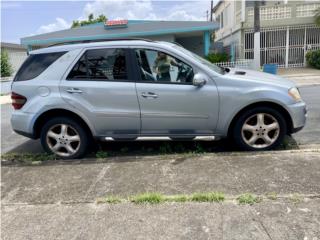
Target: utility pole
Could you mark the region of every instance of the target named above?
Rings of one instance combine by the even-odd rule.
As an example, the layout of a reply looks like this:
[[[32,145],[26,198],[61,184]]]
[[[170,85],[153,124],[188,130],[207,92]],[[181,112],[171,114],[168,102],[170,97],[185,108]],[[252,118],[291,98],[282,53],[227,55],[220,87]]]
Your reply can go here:
[[[206,20],[209,21],[209,11],[207,9],[206,14]]]
[[[256,70],[260,69],[260,1],[255,0],[257,1],[254,2],[254,67]]]
[[[211,4],[210,13],[210,20],[212,23],[213,19],[213,0],[211,0]]]

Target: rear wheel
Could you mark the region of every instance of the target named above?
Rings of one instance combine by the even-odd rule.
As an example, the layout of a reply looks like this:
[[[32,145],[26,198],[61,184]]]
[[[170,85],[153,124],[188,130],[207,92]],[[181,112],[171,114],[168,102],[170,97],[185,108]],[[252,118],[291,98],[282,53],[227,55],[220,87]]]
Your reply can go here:
[[[43,127],[41,133],[41,143],[43,147],[48,153],[52,153],[63,159],[67,159],[80,158],[84,156],[87,150],[88,146],[88,135],[82,126],[72,119],[63,117],[58,117],[48,121]]]
[[[281,114],[277,110],[267,107],[258,107],[247,111],[242,114],[237,120],[233,130],[233,137],[236,143],[241,149],[248,150],[267,150],[272,149],[278,146],[282,141],[287,132],[287,128],[285,120]]]

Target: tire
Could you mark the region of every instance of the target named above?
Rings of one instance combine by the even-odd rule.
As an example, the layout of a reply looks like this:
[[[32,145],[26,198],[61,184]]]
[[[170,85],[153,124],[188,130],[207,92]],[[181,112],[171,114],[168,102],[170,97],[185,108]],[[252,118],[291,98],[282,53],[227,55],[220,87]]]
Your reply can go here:
[[[83,126],[71,118],[63,117],[58,117],[51,119],[45,123],[41,131],[40,137],[42,146],[46,152],[50,154],[54,154],[62,159],[71,159],[82,158],[86,153],[89,146],[89,135]]]
[[[232,136],[235,143],[241,150],[256,151],[263,151],[273,149],[281,144],[287,132],[287,125],[285,120],[282,114],[278,111],[272,108],[268,107],[257,107],[246,111],[238,117],[236,121],[232,132]]]

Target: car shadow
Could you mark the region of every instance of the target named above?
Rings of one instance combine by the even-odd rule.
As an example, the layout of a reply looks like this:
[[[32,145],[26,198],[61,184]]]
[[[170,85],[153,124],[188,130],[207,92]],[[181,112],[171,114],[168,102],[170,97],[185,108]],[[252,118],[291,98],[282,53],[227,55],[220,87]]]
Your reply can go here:
[[[191,155],[211,153],[227,154],[240,151],[229,141],[224,139],[217,141],[120,141],[98,142],[95,150],[88,153],[86,157],[82,159],[66,160],[54,160],[44,161],[43,164],[64,164],[110,162],[116,162],[120,163],[122,162],[145,161],[152,160],[152,158],[144,158],[142,157],[165,156],[171,154],[176,154],[175,160],[171,164],[179,164],[184,162]],[[8,152],[9,153],[22,154],[26,153],[33,154],[41,154],[45,153],[42,148],[39,140],[28,140]],[[279,151],[284,150],[299,149],[297,142],[290,135],[285,138],[283,145],[274,150]]]
[[[28,140],[24,142],[13,148],[9,151],[6,153],[35,153],[33,154],[40,153],[44,153],[44,151],[41,145],[40,140]]]

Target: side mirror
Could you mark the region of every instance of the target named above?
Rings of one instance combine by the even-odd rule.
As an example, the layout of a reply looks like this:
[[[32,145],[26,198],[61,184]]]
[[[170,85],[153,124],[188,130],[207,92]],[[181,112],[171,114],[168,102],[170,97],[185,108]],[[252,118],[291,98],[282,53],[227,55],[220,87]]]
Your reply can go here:
[[[198,73],[194,75],[193,80],[193,85],[199,87],[201,87],[206,84],[207,80],[206,81],[206,76],[204,74]]]

